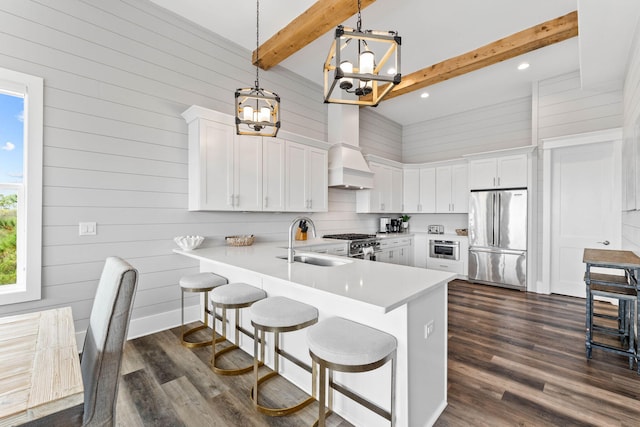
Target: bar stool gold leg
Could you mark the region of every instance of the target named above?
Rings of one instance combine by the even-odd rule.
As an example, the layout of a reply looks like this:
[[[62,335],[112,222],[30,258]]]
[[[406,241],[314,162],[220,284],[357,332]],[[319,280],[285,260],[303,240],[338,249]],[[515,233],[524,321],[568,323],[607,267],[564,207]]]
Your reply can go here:
[[[184,316],[184,294],[185,290],[181,289],[181,341],[182,345],[188,348],[197,348],[211,345],[212,341],[210,340],[195,342],[186,341],[185,338],[201,330],[208,328],[208,311],[206,306],[205,309],[205,315],[204,324],[189,329],[185,331]],[[208,291],[205,291],[205,304],[207,304]]]

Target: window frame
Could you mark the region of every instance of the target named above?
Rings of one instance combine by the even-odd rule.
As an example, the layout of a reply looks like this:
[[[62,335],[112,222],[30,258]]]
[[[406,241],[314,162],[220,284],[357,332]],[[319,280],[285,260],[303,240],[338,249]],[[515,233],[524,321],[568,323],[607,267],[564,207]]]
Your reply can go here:
[[[17,283],[13,285],[3,285],[0,289],[0,305],[12,304],[41,299],[42,291],[41,281],[42,271],[42,230],[43,148],[43,78],[11,70],[0,68],[0,91],[10,94],[18,94],[24,96],[24,112],[23,181],[22,185],[17,185],[19,195],[17,241],[18,245]]]

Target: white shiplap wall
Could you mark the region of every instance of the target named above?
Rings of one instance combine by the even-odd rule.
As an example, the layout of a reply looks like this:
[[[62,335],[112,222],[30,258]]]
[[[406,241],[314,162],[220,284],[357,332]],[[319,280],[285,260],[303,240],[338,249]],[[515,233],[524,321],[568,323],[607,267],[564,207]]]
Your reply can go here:
[[[180,114],[194,103],[232,115],[234,89],[252,84],[255,70],[250,63],[250,52],[143,0],[102,1],[98,0],[61,0],[53,2],[30,0],[8,0],[0,2],[0,66],[45,78],[43,250],[43,300],[0,307],[0,315],[67,305],[72,306],[78,332],[86,328],[96,286],[106,256],[117,255],[128,259],[140,272],[139,290],[135,300],[133,322],[169,312],[179,322],[180,294],[176,283],[182,275],[198,271],[195,262],[172,253],[174,235],[203,234],[209,244],[222,244],[225,234],[255,233],[259,240],[284,240],[293,214],[187,212],[187,126]],[[327,116],[319,85],[276,66],[273,71],[260,73],[262,85],[281,94],[283,130],[326,141]],[[329,190],[329,213],[312,215],[321,234],[342,231],[375,231],[376,216],[355,214],[355,193],[343,190]],[[79,221],[96,221],[98,235],[78,237]],[[393,139],[389,150],[377,139],[371,151],[395,153],[397,140]],[[397,134],[397,125],[380,121],[383,134]],[[188,303],[198,303],[193,296]]]
[[[402,139],[403,145],[402,157],[406,163],[416,163],[455,159],[467,154],[531,145],[531,98],[527,97],[515,100],[410,125],[404,126]]]
[[[359,132],[360,145],[364,154],[371,154],[399,162],[402,160],[402,126],[380,115],[371,108],[360,109],[359,116],[360,125]]]
[[[622,126],[623,105],[622,100],[622,82],[618,81],[603,83],[597,87],[581,88],[580,73],[577,71],[538,82],[537,89],[538,96],[533,105],[536,110],[538,139],[583,133]]]
[[[630,139],[638,143],[634,128],[640,119],[640,24],[637,28],[632,50],[629,61],[624,87],[624,122],[623,133],[625,141]],[[640,255],[640,210],[635,210],[622,213],[622,245],[623,249],[631,250]],[[636,207],[640,205],[636,195]],[[640,166],[640,162],[636,162],[636,167]],[[637,169],[636,174],[640,173]],[[637,145],[636,149],[640,149]]]

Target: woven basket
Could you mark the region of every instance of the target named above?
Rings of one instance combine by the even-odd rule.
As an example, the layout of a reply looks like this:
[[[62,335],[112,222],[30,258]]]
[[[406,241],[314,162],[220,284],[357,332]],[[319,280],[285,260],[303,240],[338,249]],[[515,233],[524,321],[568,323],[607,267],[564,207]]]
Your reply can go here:
[[[468,230],[466,229],[456,229],[456,234],[460,236],[467,236],[468,234]]]
[[[227,245],[232,246],[249,246],[253,244],[255,239],[255,235],[238,235],[236,236],[226,236],[225,238]]]

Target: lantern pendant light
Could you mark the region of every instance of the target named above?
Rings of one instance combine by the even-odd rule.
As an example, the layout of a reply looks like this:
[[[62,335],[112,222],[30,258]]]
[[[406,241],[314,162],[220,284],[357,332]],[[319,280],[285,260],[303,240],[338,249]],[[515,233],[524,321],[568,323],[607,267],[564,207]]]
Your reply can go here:
[[[375,106],[390,92],[393,87],[401,81],[400,60],[401,37],[394,31],[383,31],[362,30],[361,11],[361,0],[358,1],[357,28],[353,29],[339,25],[335,32],[335,37],[324,65],[324,102]],[[380,71],[387,68],[394,68],[394,74],[390,75],[380,74]],[[381,57],[376,65],[376,53]],[[356,61],[348,59],[348,55],[355,57]],[[333,79],[329,76],[333,70]]]
[[[235,113],[236,133],[239,135],[248,135],[274,137],[276,136],[280,127],[280,98],[276,93],[260,88],[259,79],[259,0],[256,0],[256,78],[253,88],[245,88],[237,89],[235,93]]]

